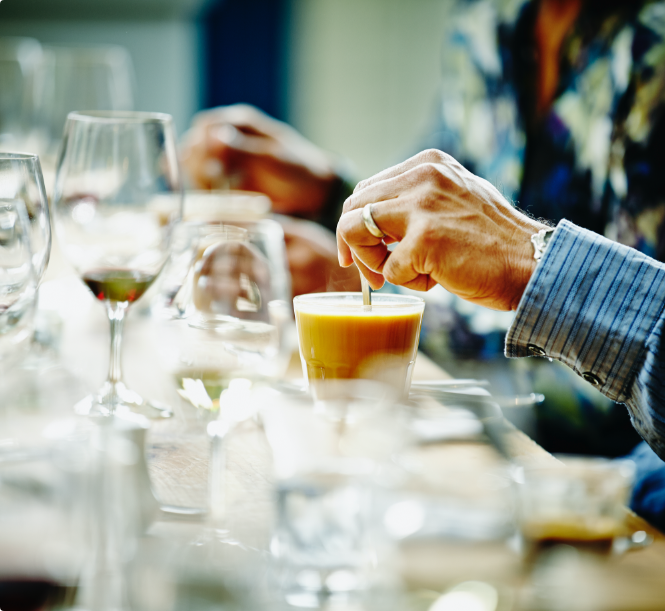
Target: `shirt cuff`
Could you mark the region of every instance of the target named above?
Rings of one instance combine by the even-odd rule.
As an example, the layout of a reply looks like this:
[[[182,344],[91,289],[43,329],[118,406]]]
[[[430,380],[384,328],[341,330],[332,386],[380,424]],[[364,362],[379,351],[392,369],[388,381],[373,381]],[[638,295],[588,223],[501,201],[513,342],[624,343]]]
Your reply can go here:
[[[625,402],[637,372],[646,355],[646,340],[652,332],[663,308],[662,296],[665,292],[665,267],[634,250],[576,226],[565,219],[559,224],[520,301],[515,318],[506,336],[505,354],[509,357],[542,356],[562,361],[604,394],[615,401]]]

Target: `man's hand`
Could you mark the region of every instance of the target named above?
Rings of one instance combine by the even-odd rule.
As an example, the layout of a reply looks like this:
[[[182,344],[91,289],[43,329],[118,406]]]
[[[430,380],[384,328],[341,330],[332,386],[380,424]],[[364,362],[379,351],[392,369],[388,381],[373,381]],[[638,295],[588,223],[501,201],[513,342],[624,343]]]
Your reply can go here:
[[[272,201],[276,212],[315,218],[319,213],[336,178],[332,162],[328,155],[289,126],[268,116],[252,106],[239,104],[201,112],[195,117],[192,127],[185,136],[182,157],[184,166],[195,187],[204,189],[228,187],[265,193]]]
[[[374,288],[381,288],[385,279],[392,283],[423,291],[428,290],[438,283],[451,292],[471,302],[500,310],[516,309],[536,264],[530,237],[546,226],[527,217],[518,211],[488,182],[472,174],[449,155],[435,150],[427,150],[358,184],[352,196],[347,199],[337,229],[339,261],[344,268],[355,262]],[[367,229],[362,219],[362,207],[373,203],[372,211],[375,222],[386,235],[384,239],[375,238]],[[391,253],[386,246],[392,242],[399,242]]]

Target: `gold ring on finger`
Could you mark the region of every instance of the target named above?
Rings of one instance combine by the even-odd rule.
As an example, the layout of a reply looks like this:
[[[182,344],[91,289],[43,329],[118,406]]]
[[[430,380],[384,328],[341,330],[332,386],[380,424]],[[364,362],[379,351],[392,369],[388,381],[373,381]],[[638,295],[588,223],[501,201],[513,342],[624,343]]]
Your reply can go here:
[[[373,218],[372,213],[372,208],[374,204],[369,204],[364,206],[362,210],[362,216],[364,224],[367,230],[375,237],[381,239],[385,237],[386,235],[377,225]]]

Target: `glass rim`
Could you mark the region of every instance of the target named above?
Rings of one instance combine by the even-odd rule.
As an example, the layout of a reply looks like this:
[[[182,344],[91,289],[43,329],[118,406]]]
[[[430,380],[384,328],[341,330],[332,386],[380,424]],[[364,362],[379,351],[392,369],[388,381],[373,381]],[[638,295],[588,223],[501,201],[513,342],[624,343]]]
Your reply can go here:
[[[249,234],[248,230],[245,228],[226,223],[210,223],[195,221],[188,221],[183,223],[183,225],[187,225],[198,230],[202,238],[211,237],[218,235],[223,235],[227,239],[239,239],[246,240]]]
[[[358,305],[362,306],[362,292],[326,292],[324,293],[310,293],[294,297],[293,302],[296,309],[300,306],[321,308],[328,310],[339,310],[346,307],[354,307]],[[389,293],[375,293],[371,296],[377,302],[373,302],[372,306],[380,306],[382,310],[388,308],[402,309],[407,308],[424,308],[426,302],[422,297]],[[353,302],[349,299],[349,303],[327,303],[343,297],[348,298],[352,297],[359,299],[358,303]]]
[[[21,152],[0,152],[0,162],[7,161],[39,161],[39,155],[35,153]]]
[[[270,199],[264,194],[258,192],[238,190],[220,191],[188,190],[184,191],[185,211],[184,217],[190,221],[203,221],[209,223],[254,223],[270,219],[270,213],[272,205]]]
[[[171,124],[173,120],[172,116],[166,113],[143,111],[111,111],[89,110],[83,110],[81,111],[73,111],[68,114],[67,121],[77,121],[91,123],[106,123],[110,124],[121,123],[166,123]]]
[[[207,198],[218,198],[227,199],[232,197],[235,198],[260,198],[269,199],[268,196],[261,192],[255,191],[236,189],[231,189],[222,191],[218,190],[194,189],[185,189],[185,196]]]

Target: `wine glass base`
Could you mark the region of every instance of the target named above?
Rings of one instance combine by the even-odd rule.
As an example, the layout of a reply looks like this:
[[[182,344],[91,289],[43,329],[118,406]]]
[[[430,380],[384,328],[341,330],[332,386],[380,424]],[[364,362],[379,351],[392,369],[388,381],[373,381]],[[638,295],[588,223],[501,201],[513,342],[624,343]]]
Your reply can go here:
[[[203,520],[207,515],[207,508],[203,508],[183,506],[167,504],[160,504],[160,511],[170,515],[171,516],[181,516],[188,519],[196,519]]]
[[[165,419],[173,416],[173,411],[168,405],[154,401],[147,401],[135,392],[130,390],[122,383],[113,384],[106,382],[99,393],[87,396],[74,405],[75,414],[96,417],[105,417],[113,415],[136,414],[152,419]]]
[[[239,328],[238,319],[228,316],[208,314],[198,312],[186,318],[188,326],[194,328],[209,331],[214,331]]]

